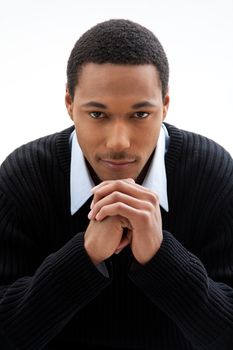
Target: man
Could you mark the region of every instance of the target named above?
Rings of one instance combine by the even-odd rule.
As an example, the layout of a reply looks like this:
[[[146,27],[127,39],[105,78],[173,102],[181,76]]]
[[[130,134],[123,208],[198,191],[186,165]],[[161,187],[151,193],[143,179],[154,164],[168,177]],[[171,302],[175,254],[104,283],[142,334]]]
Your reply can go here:
[[[76,43],[69,58],[67,70],[67,89],[65,99],[67,110],[75,126],[24,145],[12,153],[0,167],[0,311],[1,349],[160,349],[233,349],[233,164],[230,155],[222,148],[211,140],[164,123],[169,104],[168,83],[168,62],[163,49],[157,38],[146,28],[127,20],[111,20],[99,24],[87,31]]]

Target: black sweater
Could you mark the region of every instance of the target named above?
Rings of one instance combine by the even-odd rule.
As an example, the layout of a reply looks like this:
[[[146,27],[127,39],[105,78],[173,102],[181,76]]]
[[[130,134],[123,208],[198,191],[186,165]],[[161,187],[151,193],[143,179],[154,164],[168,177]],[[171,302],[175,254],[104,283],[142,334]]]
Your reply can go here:
[[[135,261],[129,248],[125,248],[119,255],[115,255],[106,261],[109,272],[109,279],[100,273],[88,257],[83,244],[84,232],[88,224],[89,201],[72,217],[70,213],[70,155],[69,139],[72,127],[63,131],[32,142],[17,149],[3,163],[0,170],[0,349],[36,350],[41,349],[72,349],[99,348],[184,350],[189,349],[222,350],[233,349],[233,162],[229,154],[218,145],[207,138],[166,125],[170,136],[170,143],[166,158],[169,212],[162,211],[164,240],[159,251],[144,267]]]

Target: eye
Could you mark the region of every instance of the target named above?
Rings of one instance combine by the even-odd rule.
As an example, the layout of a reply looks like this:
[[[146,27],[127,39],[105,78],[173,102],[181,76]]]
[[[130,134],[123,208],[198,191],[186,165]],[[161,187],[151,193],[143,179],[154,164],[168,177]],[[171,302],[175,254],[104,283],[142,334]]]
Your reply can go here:
[[[150,113],[144,112],[136,112],[135,114],[134,112],[134,117],[135,117],[139,119],[147,118],[148,117]]]
[[[95,119],[99,119],[103,117],[105,115],[101,112],[93,112],[89,113],[90,116]]]

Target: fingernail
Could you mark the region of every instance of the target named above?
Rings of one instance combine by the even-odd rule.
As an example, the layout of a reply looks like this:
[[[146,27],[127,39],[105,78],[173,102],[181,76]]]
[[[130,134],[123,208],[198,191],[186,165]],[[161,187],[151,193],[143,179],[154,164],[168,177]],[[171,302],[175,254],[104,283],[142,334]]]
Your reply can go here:
[[[93,211],[91,210],[88,215],[88,219],[91,220],[92,219]]]
[[[92,193],[96,191],[95,190],[100,186],[98,185],[94,187],[91,189],[91,191]]]
[[[100,183],[92,188],[91,191],[92,193],[96,191],[96,189],[97,189],[103,186],[103,182]]]
[[[125,180],[128,180],[128,182],[135,183],[135,180],[132,178],[129,178]]]

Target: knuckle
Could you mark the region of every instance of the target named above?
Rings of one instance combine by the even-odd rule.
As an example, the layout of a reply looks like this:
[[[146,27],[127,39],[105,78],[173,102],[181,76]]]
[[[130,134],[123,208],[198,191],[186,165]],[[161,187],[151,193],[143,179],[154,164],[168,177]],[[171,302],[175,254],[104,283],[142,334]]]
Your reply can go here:
[[[120,195],[118,191],[114,191],[112,194],[112,198],[114,202],[118,201],[120,196]]]
[[[97,212],[100,216],[105,214],[106,210],[106,209],[107,208],[104,207],[100,208]]]
[[[120,202],[116,202],[115,205],[116,210],[118,210],[122,209],[123,204]]]
[[[142,210],[141,212],[140,210],[139,218],[140,216],[140,221],[144,223],[148,222],[150,218],[150,213],[148,211]]]
[[[120,191],[124,189],[126,184],[126,181],[121,179],[119,179],[115,181],[114,186],[115,189],[119,189]]]
[[[93,199],[95,203],[99,201],[101,198],[101,189],[100,189],[96,191],[94,195],[94,198]]]
[[[151,192],[149,193],[148,194],[148,198],[149,202],[153,205],[156,205],[159,201],[158,195],[155,193]]]
[[[154,210],[155,206],[152,202],[147,202],[146,205],[145,209],[149,212],[152,212]]]
[[[121,180],[117,179],[113,181],[112,184],[113,188],[117,188],[121,182]]]

